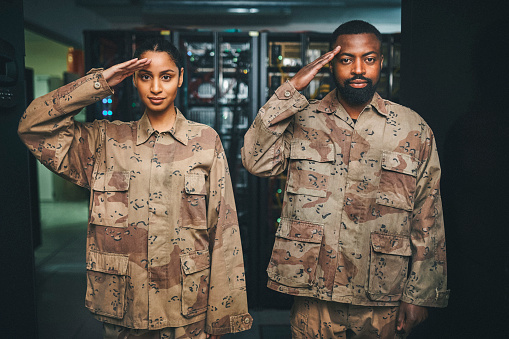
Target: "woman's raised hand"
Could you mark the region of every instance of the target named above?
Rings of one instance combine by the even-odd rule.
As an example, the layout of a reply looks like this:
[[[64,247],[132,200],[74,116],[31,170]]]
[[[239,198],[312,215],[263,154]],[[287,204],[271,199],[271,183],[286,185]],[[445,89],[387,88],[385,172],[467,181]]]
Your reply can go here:
[[[103,71],[103,76],[106,81],[110,87],[115,86],[121,82],[126,78],[131,75],[135,72],[147,66],[151,61],[151,59],[144,58],[142,59],[135,58],[130,60],[113,66]]]

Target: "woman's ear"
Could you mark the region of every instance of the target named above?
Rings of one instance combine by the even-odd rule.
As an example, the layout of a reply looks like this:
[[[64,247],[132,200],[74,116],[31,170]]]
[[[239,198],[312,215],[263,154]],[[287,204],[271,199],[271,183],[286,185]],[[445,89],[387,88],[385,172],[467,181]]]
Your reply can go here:
[[[183,66],[180,70],[179,80],[178,85],[178,87],[181,87],[183,83],[183,79],[184,69]]]
[[[135,88],[137,88],[136,81],[136,73],[137,72],[133,73],[132,77],[132,81]]]

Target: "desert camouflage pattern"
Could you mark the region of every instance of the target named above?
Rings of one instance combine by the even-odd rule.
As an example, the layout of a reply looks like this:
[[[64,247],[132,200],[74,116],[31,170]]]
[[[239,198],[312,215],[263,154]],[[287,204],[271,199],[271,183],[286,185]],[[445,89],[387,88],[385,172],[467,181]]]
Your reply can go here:
[[[103,323],[103,339],[191,339],[207,339],[207,335],[205,331],[205,327],[206,319],[194,323],[180,327],[174,327],[164,328],[160,330],[131,329],[116,325],[105,323]]]
[[[186,120],[178,111],[174,126],[170,131],[160,132],[153,129],[146,114],[137,122],[109,122],[105,120],[88,123],[75,122],[73,118],[82,108],[113,93],[99,70],[35,100],[27,109],[20,121],[19,135],[33,154],[52,171],[76,184],[90,189],[90,213],[87,242],[87,276],[86,307],[101,321],[135,329],[155,330],[170,327],[179,327],[206,320],[206,331],[210,334],[221,334],[246,330],[251,327],[252,319],[248,313],[242,251],[236,210],[227,163],[220,139],[213,128]]]
[[[401,301],[422,306],[443,307],[447,305],[445,240],[439,184],[440,178],[440,166],[433,133],[423,119],[412,110],[383,99],[377,93],[355,123],[338,101],[334,90],[321,100],[309,101],[286,81],[261,109],[246,135],[242,155],[244,166],[253,174],[264,177],[288,171],[282,214],[271,259],[267,269],[269,288],[288,294],[365,306],[396,306]]]
[[[291,330],[293,339],[347,339],[352,338],[375,339],[402,339],[407,337],[407,335],[396,333],[396,325],[398,310],[398,306],[360,306],[348,304],[331,302],[308,297],[295,297],[291,312]]]

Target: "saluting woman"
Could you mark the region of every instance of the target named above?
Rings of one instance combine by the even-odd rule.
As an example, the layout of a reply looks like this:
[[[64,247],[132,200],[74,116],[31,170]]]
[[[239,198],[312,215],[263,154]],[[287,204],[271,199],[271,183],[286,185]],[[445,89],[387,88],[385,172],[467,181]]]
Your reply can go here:
[[[247,310],[243,260],[236,209],[226,159],[219,136],[211,127],[187,120],[175,106],[174,101],[183,81],[183,58],[175,46],[163,39],[152,39],[138,46],[133,59],[104,70],[94,68],[84,77],[34,100],[24,113],[19,126],[19,136],[34,155],[50,170],[74,183],[90,189],[90,206],[87,239],[87,277],[86,306],[104,325],[104,338],[206,338],[249,329],[253,321]],[[100,120],[83,124],[72,119],[82,108],[112,94],[112,88],[131,76],[146,110],[140,121],[126,122]]]

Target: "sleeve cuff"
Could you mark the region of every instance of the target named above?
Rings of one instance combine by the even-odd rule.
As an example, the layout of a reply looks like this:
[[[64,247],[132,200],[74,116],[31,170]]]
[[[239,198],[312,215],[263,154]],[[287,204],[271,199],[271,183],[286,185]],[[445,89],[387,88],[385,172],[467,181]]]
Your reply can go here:
[[[287,100],[293,97],[293,96],[297,91],[290,82],[289,80],[285,80],[287,81],[282,85],[275,91],[275,95],[277,96],[279,100]]]
[[[229,333],[235,333],[240,332],[251,329],[253,323],[253,319],[249,313],[243,313],[245,314],[235,315],[229,316],[228,321],[219,325],[218,323],[214,323],[206,326],[206,333],[214,335],[221,335]]]
[[[450,293],[451,290],[441,291],[435,290],[435,298],[424,299],[414,298],[409,296],[405,294],[402,296],[401,301],[404,302],[415,305],[429,307],[437,307],[442,308],[447,307]]]
[[[94,86],[94,89],[99,90],[104,90],[108,91],[112,94],[114,94],[114,90],[110,87],[105,79],[104,80],[103,73],[104,69],[102,68],[92,68],[85,74],[88,75],[94,75],[95,79],[93,86]]]

